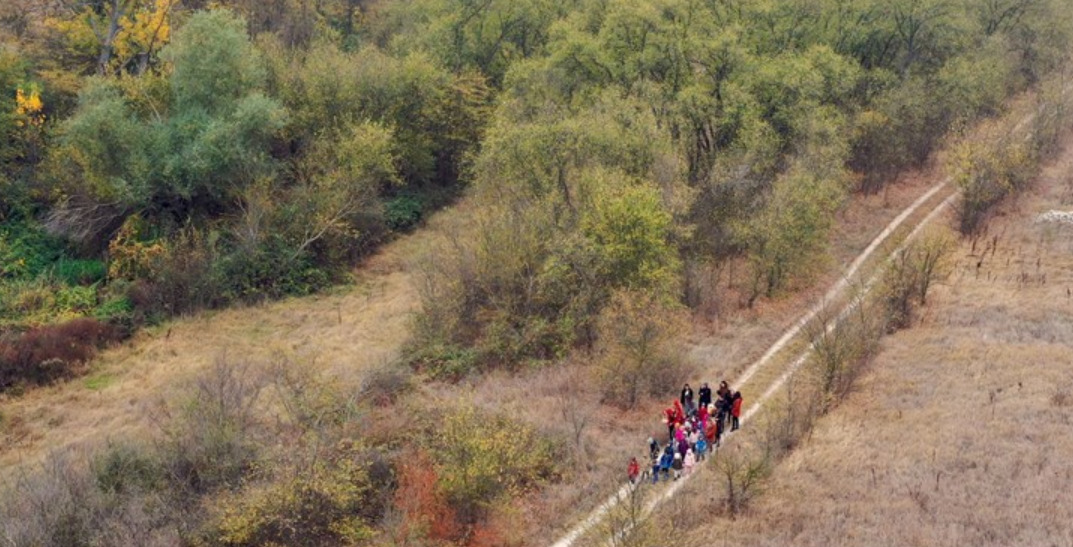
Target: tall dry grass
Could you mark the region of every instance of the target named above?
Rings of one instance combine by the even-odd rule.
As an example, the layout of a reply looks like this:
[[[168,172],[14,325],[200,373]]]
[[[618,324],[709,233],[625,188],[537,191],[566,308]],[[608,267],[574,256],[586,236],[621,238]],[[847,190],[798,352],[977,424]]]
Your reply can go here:
[[[819,420],[800,446],[778,465],[763,495],[735,521],[716,516],[681,536],[684,543],[706,542],[747,545],[1002,545],[1067,545],[1073,542],[1073,410],[1067,385],[1073,374],[1073,315],[1073,225],[1037,222],[1039,213],[1070,206],[1065,182],[1073,165],[1073,151],[1068,149],[1058,162],[1045,170],[1036,187],[1017,202],[1000,208],[985,237],[958,244],[951,278],[930,290],[932,304],[924,309],[917,326],[886,338],[876,359],[839,407]],[[718,484],[718,477],[706,476],[682,495],[699,495]],[[746,431],[744,440],[761,433]]]

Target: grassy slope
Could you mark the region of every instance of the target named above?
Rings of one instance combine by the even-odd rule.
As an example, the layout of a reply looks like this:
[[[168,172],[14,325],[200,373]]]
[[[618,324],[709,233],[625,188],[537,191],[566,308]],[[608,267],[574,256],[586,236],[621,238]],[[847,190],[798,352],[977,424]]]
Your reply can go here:
[[[778,467],[770,487],[744,519],[700,523],[690,535],[695,539],[749,545],[1067,545],[1073,541],[1073,351],[1073,226],[1038,223],[1034,218],[1043,211],[1073,208],[1073,147],[1043,174],[1036,190],[1008,208],[973,249],[971,242],[962,242],[956,252],[956,269],[945,285],[938,288],[919,325],[884,340],[882,352],[846,402],[819,423],[811,439]],[[981,252],[996,240],[994,251]]]
[[[253,307],[238,307],[179,319],[140,333],[126,345],[102,353],[93,364],[93,372],[86,378],[32,391],[27,395],[0,402],[0,470],[39,459],[50,450],[139,434],[147,427],[146,410],[162,398],[182,396],[184,384],[219,357],[266,361],[279,352],[350,383],[360,379],[363,371],[395,360],[408,333],[411,317],[419,302],[405,263],[418,247],[437,244],[443,235],[435,218],[428,228],[387,245],[356,272],[355,284],[307,298],[294,298]]]
[[[312,359],[315,366],[354,386],[366,371],[394,359],[408,334],[409,320],[418,303],[411,261],[420,252],[448,244],[445,234],[466,233],[467,205],[465,201],[437,215],[429,226],[388,246],[359,269],[356,284],[322,295],[183,318],[137,336],[129,345],[102,353],[88,378],[33,391],[22,397],[0,402],[0,479],[23,464],[39,461],[49,450],[138,435],[150,427],[146,410],[162,398],[182,397],[185,383],[221,355],[264,361],[277,351]],[[720,280],[718,314],[698,314],[696,331],[687,336],[691,359],[711,376],[700,379],[711,382],[733,377],[772,343],[862,249],[881,228],[934,181],[933,174],[915,174],[883,195],[855,197],[841,213],[832,243],[833,259],[811,287],[779,300],[759,303],[756,310],[739,309],[739,296],[731,286],[746,283],[742,273],[724,272]],[[584,434],[584,464],[573,466],[565,482],[550,486],[537,498],[516,500],[518,512],[527,515],[518,535],[537,545],[551,530],[560,531],[602,499],[617,484],[629,454],[640,454],[644,438],[662,430],[657,413],[666,400],[654,402],[626,415],[610,407],[597,407]],[[567,434],[561,411],[563,393],[575,397],[578,366],[571,366],[509,374],[491,374],[475,382],[458,385],[426,384],[424,397],[449,402],[461,397],[472,398],[479,404],[504,409],[553,434]]]

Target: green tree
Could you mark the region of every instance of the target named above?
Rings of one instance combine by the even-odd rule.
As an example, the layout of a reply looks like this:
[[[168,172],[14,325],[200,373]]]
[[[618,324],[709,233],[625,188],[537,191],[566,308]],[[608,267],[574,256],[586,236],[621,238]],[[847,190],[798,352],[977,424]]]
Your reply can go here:
[[[149,108],[136,108],[156,80],[147,78],[125,86],[114,80],[96,79],[82,92],[76,113],[62,124],[60,142],[52,157],[68,199],[52,216],[53,229],[79,239],[90,240],[118,227],[123,217],[136,211],[169,216],[181,223],[189,216],[233,206],[243,187],[255,180],[273,176],[277,165],[268,152],[269,144],[285,122],[285,112],[277,102],[263,95],[263,71],[259,57],[246,38],[243,21],[223,10],[195,14],[162,54],[173,64],[169,93],[164,104],[145,103]]]

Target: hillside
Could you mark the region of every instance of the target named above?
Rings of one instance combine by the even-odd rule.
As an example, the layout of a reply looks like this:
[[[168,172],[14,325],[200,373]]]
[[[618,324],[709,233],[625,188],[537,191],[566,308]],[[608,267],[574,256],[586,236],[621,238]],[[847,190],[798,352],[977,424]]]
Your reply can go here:
[[[705,501],[717,515],[746,515],[776,466],[793,463],[818,424],[840,409],[885,336],[932,319],[948,257],[965,240],[979,256],[974,275],[1005,249],[999,216],[1026,191],[1073,125],[1073,15],[1062,0],[875,0],[653,1],[443,0],[223,0],[29,0],[25,10],[0,6],[0,544],[19,546],[529,547],[558,539],[557,547],[614,540],[645,547],[665,541],[639,519],[695,498],[696,479],[645,490],[623,487],[624,462],[677,433],[659,422],[684,384],[726,380],[745,394],[744,429],[695,476],[724,475],[731,488]],[[701,525],[675,509],[674,529]],[[932,232],[940,221],[958,233]]]
[[[1029,194],[1007,206],[981,238],[959,242],[952,274],[937,290],[925,314],[909,329],[885,338],[875,359],[845,402],[819,422],[807,440],[780,464],[755,504],[737,519],[690,524],[687,541],[756,545],[912,545],[937,544],[1006,545],[1061,545],[1073,538],[1073,499],[1067,486],[1073,478],[1073,408],[1068,382],[1073,372],[1071,298],[1073,283],[1073,225],[1039,220],[1051,210],[1068,211],[1073,204],[1073,150],[1067,148],[1065,154],[1045,171]],[[707,496],[694,489],[685,495]],[[666,508],[671,513],[690,510]]]

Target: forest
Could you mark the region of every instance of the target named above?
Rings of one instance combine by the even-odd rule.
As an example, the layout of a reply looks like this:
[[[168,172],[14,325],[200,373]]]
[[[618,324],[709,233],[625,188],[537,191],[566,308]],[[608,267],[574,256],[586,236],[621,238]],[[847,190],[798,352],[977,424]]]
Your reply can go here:
[[[349,281],[353,269],[388,241],[420,228],[433,212],[465,200],[472,209],[471,234],[421,260],[421,311],[406,352],[406,367],[440,381],[546,365],[596,349],[637,366],[603,366],[603,380],[627,406],[675,387],[678,376],[648,382],[644,372],[655,365],[673,371],[675,358],[637,341],[678,329],[689,313],[717,307],[710,279],[731,267],[739,273],[732,305],[748,308],[806,287],[827,261],[834,216],[853,194],[878,194],[982,119],[1002,115],[1010,97],[1063,80],[1073,42],[1073,15],[1063,0],[225,0],[30,0],[0,5],[0,393],[18,394],[77,376],[96,352],[144,328],[199,311],[315,293]],[[206,385],[203,407],[176,421],[154,456],[113,449],[95,471],[102,498],[48,540],[25,534],[25,545],[113,545],[124,521],[134,513],[120,494],[137,491],[139,542],[172,534],[192,545],[318,545],[387,542],[383,533],[394,500],[423,498],[430,520],[407,533],[453,544],[497,544],[480,532],[498,495],[562,479],[554,444],[520,425],[499,424],[526,442],[478,434],[499,419],[460,411],[446,417],[446,439],[423,466],[443,470],[449,460],[481,467],[458,474],[423,475],[421,461],[404,471],[385,458],[367,460],[367,446],[342,445],[305,466],[318,480],[278,479],[263,489],[241,487],[265,474],[251,448],[265,439],[239,435],[249,408],[227,404]],[[966,198],[959,210],[961,231],[971,235],[985,224],[989,210],[1017,186],[958,177]],[[291,433],[328,421],[345,431],[345,409],[302,398],[288,427]],[[956,159],[994,172],[1017,171],[1025,159],[965,144]],[[256,391],[233,371],[220,368],[215,386],[232,395]],[[206,510],[205,499],[226,500],[232,510]]]

